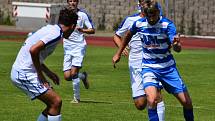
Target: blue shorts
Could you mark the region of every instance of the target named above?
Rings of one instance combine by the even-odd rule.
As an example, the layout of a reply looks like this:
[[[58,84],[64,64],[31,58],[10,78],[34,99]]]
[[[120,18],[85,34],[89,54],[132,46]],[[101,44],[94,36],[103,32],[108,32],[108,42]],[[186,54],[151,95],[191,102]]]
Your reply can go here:
[[[171,66],[164,69],[158,69],[148,68],[144,68],[142,71],[144,87],[144,89],[149,86],[154,86],[158,88],[159,86],[159,82],[161,82],[164,88],[168,93],[177,94],[182,92],[186,92],[187,90],[187,89],[177,70],[176,66]]]

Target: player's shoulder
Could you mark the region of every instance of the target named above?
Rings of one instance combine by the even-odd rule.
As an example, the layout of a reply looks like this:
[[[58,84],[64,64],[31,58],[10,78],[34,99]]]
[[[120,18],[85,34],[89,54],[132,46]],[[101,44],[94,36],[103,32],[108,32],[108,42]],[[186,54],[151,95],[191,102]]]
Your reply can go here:
[[[83,8],[78,8],[78,14],[89,16],[88,12]]]
[[[140,13],[134,13],[134,14],[127,16],[126,19],[131,20],[135,20],[141,18],[140,15]]]
[[[129,23],[137,20],[141,18],[140,15],[140,13],[135,13],[131,15],[125,17],[122,23]]]
[[[161,22],[172,23],[173,23],[173,21],[166,17],[162,16],[161,21]]]

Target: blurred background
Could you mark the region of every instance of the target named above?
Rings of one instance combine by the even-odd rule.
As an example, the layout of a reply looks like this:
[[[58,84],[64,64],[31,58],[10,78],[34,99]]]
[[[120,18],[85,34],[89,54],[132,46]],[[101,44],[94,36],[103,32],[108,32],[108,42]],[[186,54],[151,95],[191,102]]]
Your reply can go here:
[[[157,0],[162,6],[163,11],[164,15],[174,21],[177,27],[178,32],[187,35],[192,35],[211,36],[215,35],[215,0]],[[94,23],[97,30],[114,31],[119,25],[125,17],[134,13],[137,12],[137,0],[79,0],[79,7],[84,8],[91,17]],[[0,25],[14,25],[18,24],[18,21],[21,21],[21,18],[16,19],[19,14],[16,13],[17,6],[11,4],[14,2],[40,3],[55,5],[53,4],[57,4],[61,6],[66,5],[66,0],[0,0]],[[55,20],[57,14],[53,14],[52,9],[47,9],[51,14],[45,17],[49,19],[44,21],[47,23],[53,23]],[[36,13],[32,13],[33,16]],[[30,19],[33,20],[35,19]]]

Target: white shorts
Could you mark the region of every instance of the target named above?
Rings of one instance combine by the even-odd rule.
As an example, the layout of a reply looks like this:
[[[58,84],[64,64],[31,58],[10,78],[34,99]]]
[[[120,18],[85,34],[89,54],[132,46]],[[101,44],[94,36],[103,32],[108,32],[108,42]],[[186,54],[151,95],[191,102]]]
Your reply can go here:
[[[34,99],[42,94],[43,94],[48,91],[48,88],[47,88],[40,83],[38,79],[37,73],[27,73],[18,71],[12,68],[11,73],[11,78],[14,85],[20,89],[33,100]]]
[[[145,96],[144,85],[143,86],[142,73],[141,75],[142,68],[133,68],[131,65],[129,68],[130,73],[131,85],[132,91],[132,95],[133,99],[137,98],[141,96]]]
[[[66,71],[71,69],[72,67],[73,66],[78,67],[82,67],[82,63],[85,55],[86,50],[85,47],[76,47],[72,48],[67,46],[64,46],[64,54],[65,52],[64,57],[63,71]]]
[[[135,99],[142,96],[145,96],[144,85],[143,77],[142,72],[142,68],[137,68],[130,66],[129,68],[131,81],[132,95],[133,99]],[[158,89],[163,89],[163,87],[161,83],[162,82],[157,82],[159,86],[158,85]]]

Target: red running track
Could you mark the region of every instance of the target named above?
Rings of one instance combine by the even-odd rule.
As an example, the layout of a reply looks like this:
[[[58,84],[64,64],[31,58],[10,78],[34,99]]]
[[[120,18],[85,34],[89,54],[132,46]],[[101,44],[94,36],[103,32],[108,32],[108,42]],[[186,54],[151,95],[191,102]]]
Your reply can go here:
[[[215,49],[215,39],[206,39],[196,38],[188,37],[190,38],[182,37],[181,40],[183,48],[188,48],[195,49],[193,48],[206,49]],[[108,37],[92,36],[87,36],[86,38],[88,45],[105,46],[109,47],[113,47],[115,46],[113,42],[113,37]],[[8,31],[4,31],[0,30],[0,36],[4,35],[8,36],[15,35],[27,35],[27,32],[22,32]],[[13,39],[13,41],[17,41],[15,40]]]

